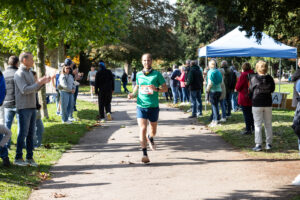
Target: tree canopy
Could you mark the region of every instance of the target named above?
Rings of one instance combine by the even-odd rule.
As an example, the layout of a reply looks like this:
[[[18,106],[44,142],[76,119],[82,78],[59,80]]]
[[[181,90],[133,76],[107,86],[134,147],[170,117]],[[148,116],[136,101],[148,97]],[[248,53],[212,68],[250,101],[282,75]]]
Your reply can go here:
[[[234,0],[236,1],[228,0],[221,0],[223,1],[213,0],[208,1],[206,0],[193,0],[196,2],[202,3],[206,5],[214,6],[217,10],[218,15],[223,16],[228,23],[239,25],[246,31],[249,36],[253,35],[257,37],[258,41],[261,37],[261,32],[265,31],[271,36],[290,45],[300,47],[300,41],[299,37],[300,33],[300,6],[299,1],[291,0],[263,0],[265,1],[257,0]]]
[[[116,45],[110,45],[104,46],[99,50],[102,57],[110,58],[115,60],[124,61],[129,65],[134,60],[140,60],[141,55],[146,52],[152,53],[153,58],[159,58],[167,60],[174,60],[180,54],[177,39],[173,31],[175,9],[168,2],[152,0],[130,0],[129,15],[130,21],[128,25],[128,32],[125,37],[122,37],[120,43]]]
[[[218,16],[215,8],[210,6],[203,5],[192,0],[177,0],[177,13],[175,31],[179,41],[180,41],[180,46],[184,52],[180,57],[183,59],[192,59],[197,57],[197,49],[202,46],[220,37],[234,27],[227,25],[221,17]]]

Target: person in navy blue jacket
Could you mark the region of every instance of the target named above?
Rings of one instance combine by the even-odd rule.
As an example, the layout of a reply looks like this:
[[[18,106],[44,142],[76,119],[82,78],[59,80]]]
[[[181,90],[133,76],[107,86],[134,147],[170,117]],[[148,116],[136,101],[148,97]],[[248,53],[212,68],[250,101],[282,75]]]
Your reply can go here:
[[[170,84],[173,96],[173,103],[176,104],[178,103],[179,95],[179,91],[180,83],[177,79],[176,81],[176,77],[180,77],[181,73],[180,70],[179,70],[177,65],[174,65],[173,68],[173,72],[172,72]]]
[[[6,92],[6,86],[4,77],[1,71],[0,72],[0,105],[1,107],[5,98]]]

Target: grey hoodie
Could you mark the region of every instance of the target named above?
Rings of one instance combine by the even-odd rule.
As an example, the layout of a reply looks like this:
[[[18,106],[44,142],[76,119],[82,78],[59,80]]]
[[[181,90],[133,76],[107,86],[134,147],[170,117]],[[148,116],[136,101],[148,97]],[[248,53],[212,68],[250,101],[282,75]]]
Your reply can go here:
[[[71,93],[74,88],[75,90],[74,80],[73,76],[69,74],[61,74],[59,77],[59,85],[60,87],[58,88],[62,91],[68,92]]]

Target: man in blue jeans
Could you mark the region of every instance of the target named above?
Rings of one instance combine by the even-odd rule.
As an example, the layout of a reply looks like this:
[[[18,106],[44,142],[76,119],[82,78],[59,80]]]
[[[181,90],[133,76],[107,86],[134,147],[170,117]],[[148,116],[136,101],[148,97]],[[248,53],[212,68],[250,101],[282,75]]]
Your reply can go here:
[[[51,78],[46,76],[41,78],[35,82],[34,77],[30,69],[32,68],[34,63],[33,59],[33,55],[30,53],[22,53],[19,59],[21,64],[14,76],[15,86],[15,95],[16,105],[17,111],[19,115],[18,126],[18,133],[16,155],[14,164],[20,166],[25,166],[29,165],[32,166],[37,166],[33,158],[33,137],[35,132],[36,120],[36,92],[45,84],[50,82]],[[23,151],[22,153],[25,137],[26,139],[26,149],[27,153],[26,157],[26,161],[23,160]]]
[[[16,56],[10,56],[8,61],[8,65],[7,69],[3,73],[6,85],[6,96],[3,103],[5,117],[5,125],[8,129],[12,129],[11,128],[15,115],[18,120],[18,116],[15,103],[15,90],[14,75],[18,69],[19,62],[19,58]],[[7,146],[10,150],[11,141],[9,140]]]
[[[203,76],[199,66],[197,66],[196,61],[192,61],[191,64],[192,65],[188,74],[186,86],[189,87],[191,96],[191,100],[192,104],[191,103],[192,114],[189,118],[201,117],[202,115],[202,101],[201,96],[203,89]]]
[[[176,104],[178,103],[178,99],[180,98],[179,95],[179,84],[180,84],[178,80],[175,79],[175,78],[180,76],[181,74],[180,70],[179,70],[177,65],[174,65],[173,67],[173,71],[171,75],[171,77],[170,86],[172,91],[173,97],[173,103]]]

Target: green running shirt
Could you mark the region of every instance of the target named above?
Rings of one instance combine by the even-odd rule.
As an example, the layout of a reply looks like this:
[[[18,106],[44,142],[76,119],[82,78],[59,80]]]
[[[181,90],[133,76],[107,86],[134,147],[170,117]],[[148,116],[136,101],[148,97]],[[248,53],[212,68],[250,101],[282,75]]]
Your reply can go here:
[[[148,86],[153,85],[157,88],[165,83],[165,81],[162,75],[159,71],[153,70],[150,74],[146,75],[145,76],[143,72],[142,71],[137,73],[136,82],[139,88],[138,91],[137,102],[137,106],[143,108],[155,108],[159,106],[158,92],[154,91]]]

